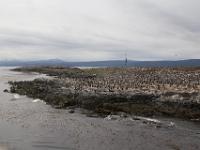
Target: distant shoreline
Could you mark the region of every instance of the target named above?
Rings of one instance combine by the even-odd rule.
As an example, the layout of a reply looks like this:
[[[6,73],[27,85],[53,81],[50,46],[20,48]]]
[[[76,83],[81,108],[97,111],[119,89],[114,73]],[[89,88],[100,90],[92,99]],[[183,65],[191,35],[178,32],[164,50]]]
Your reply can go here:
[[[82,67],[127,67],[125,66],[130,67],[200,67],[200,59],[196,59],[176,60],[171,60],[151,61],[141,61],[127,60],[127,64],[125,61],[126,60],[117,60],[97,61],[86,61],[78,62],[80,61],[74,62],[65,61],[58,59],[51,59],[47,60],[43,60],[27,61],[14,60],[6,61],[0,61],[0,66],[22,66],[26,67],[35,66],[56,66],[73,67],[77,66]]]

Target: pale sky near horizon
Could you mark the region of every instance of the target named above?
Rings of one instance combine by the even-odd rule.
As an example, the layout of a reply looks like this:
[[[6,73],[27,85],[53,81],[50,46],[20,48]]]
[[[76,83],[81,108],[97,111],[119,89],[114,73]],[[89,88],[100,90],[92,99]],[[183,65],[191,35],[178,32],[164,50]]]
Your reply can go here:
[[[127,53],[129,59],[136,60],[170,60],[183,59],[200,58],[200,0],[16,0],[0,0],[0,60],[11,59],[21,59],[25,60],[32,59],[52,59],[57,58],[69,61],[106,60],[111,59],[124,59],[124,54]]]

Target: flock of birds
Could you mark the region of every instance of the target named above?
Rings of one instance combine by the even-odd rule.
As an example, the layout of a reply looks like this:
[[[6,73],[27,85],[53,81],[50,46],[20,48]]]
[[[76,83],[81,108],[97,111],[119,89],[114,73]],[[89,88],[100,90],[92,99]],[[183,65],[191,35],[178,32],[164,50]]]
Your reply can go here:
[[[109,70],[110,69],[105,70],[103,75],[99,76],[93,75],[95,76],[85,77],[71,78],[65,79],[66,84],[71,84],[77,90],[81,90],[85,89],[90,90],[101,90],[114,92],[115,91],[133,91],[137,90],[148,91],[180,91],[195,92],[199,92],[200,90],[200,69],[168,68],[129,68],[119,69],[115,68],[117,69]]]

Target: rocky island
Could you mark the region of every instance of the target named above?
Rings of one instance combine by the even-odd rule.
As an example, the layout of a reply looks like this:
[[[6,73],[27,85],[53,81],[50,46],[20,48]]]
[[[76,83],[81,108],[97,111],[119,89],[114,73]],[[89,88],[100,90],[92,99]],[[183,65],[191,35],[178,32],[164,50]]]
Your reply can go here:
[[[147,116],[163,115],[172,117],[176,117],[193,120],[200,120],[200,68],[197,67],[193,68],[100,68],[84,69],[60,67],[26,67],[24,68],[19,68],[13,69],[13,71],[28,72],[35,72],[45,74],[54,78],[50,79],[36,79],[32,81],[10,81],[9,84],[11,85],[10,90],[11,93],[17,93],[21,95],[26,95],[32,98],[37,98],[42,100],[56,108],[76,108],[78,107],[90,110],[100,115],[107,115],[122,112],[128,114]]]

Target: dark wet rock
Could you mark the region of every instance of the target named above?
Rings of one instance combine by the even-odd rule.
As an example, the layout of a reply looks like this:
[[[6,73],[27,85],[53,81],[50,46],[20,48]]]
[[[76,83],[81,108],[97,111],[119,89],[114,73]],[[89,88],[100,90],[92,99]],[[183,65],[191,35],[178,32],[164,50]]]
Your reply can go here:
[[[2,92],[8,93],[9,91],[10,90],[6,89]]]
[[[11,93],[17,93],[21,95],[26,95],[32,98],[38,98],[43,100],[54,107],[60,109],[60,108],[73,107],[73,106],[87,109],[103,115],[107,114],[108,115],[114,112],[122,112],[130,114],[141,115],[145,116],[162,115],[172,116],[176,117],[193,119],[200,118],[200,104],[193,100],[198,98],[200,94],[184,94],[180,93],[160,94],[136,93],[119,93],[107,92],[101,93],[90,91],[77,90],[71,87],[67,87],[63,88],[65,86],[64,83],[59,80],[35,79],[37,80],[31,81],[9,82],[11,86]]]
[[[71,113],[74,113],[76,111],[72,109],[67,112]]]

